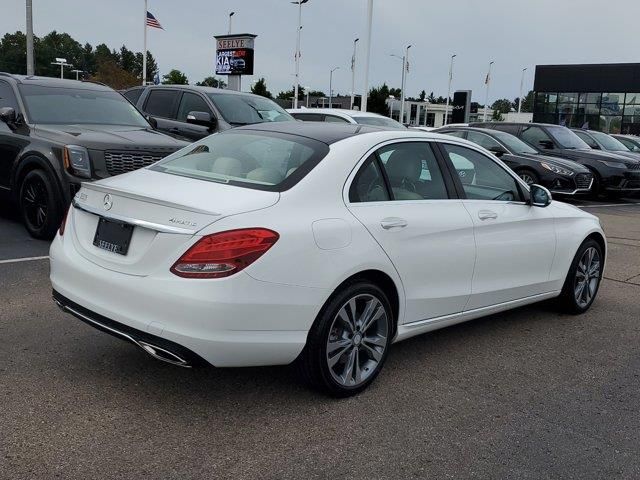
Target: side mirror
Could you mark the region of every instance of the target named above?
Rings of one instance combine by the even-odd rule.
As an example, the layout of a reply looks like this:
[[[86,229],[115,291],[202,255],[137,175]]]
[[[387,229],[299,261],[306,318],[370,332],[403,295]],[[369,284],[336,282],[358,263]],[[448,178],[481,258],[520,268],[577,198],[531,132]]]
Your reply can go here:
[[[495,156],[500,157],[505,154],[508,153],[503,147],[496,145],[489,148],[489,151],[493,153]]]
[[[541,140],[540,139],[539,144],[543,149],[554,149],[554,145],[552,141],[550,140]]]
[[[536,184],[530,185],[530,205],[538,207],[546,207],[552,202],[552,197],[550,191],[544,187]]]
[[[154,117],[150,116],[146,116],[146,118],[149,123],[154,130],[157,130],[158,126],[157,120]]]
[[[192,111],[187,114],[186,119],[188,123],[207,127],[211,130],[215,130],[217,123],[217,119],[207,112],[196,111]]]
[[[1,108],[0,109],[0,120],[5,123],[9,125],[12,125],[16,123],[17,117],[16,113],[14,108],[10,107],[3,107]]]

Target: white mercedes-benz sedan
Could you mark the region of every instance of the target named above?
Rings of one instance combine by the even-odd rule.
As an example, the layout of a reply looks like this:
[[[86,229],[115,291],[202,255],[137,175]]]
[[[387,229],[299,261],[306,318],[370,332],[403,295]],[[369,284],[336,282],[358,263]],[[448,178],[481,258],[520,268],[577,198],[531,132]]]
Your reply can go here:
[[[288,122],[241,127],[205,138],[147,168],[81,186],[50,250],[53,297],[60,308],[101,330],[130,341],[158,359],[180,366],[209,364],[220,367],[297,364],[306,381],[335,396],[353,395],[368,386],[380,372],[392,343],[439,328],[554,297],[562,308],[578,314],[592,306],[602,278],[606,252],[606,239],[597,218],[570,205],[554,201],[544,187],[528,186],[492,154],[463,139],[413,131],[386,131],[359,125]]]

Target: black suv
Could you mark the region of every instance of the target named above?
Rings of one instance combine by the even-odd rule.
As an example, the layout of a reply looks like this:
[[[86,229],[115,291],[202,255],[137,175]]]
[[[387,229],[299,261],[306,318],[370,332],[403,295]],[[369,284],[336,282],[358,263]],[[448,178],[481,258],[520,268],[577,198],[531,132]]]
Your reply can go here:
[[[295,121],[293,117],[272,100],[253,94],[207,87],[186,85],[157,85],[153,86],[131,88],[123,93],[128,100],[157,123],[158,130],[177,137],[195,141],[211,134],[238,126],[264,122]]]
[[[120,95],[109,87],[97,83],[39,77],[29,77],[0,73],[0,193],[7,194],[17,205],[24,224],[32,236],[45,239],[52,238],[68,205],[83,181],[102,178],[127,172],[153,163],[188,144],[154,130],[144,116]]]
[[[525,181],[528,185],[537,184],[544,186],[554,194],[565,195],[589,194],[593,181],[593,175],[589,169],[573,161],[541,154],[532,147],[513,135],[498,130],[459,126],[449,126],[437,129],[432,133],[442,133],[466,139],[485,148],[498,157]]]
[[[569,159],[581,164],[590,169],[594,174],[594,185],[591,192],[597,197],[600,193],[615,197],[640,191],[640,161],[629,158],[615,153],[592,149],[581,139],[567,127],[552,124],[532,123],[489,122],[487,123],[473,123],[469,126],[500,130],[516,136],[546,155]]]

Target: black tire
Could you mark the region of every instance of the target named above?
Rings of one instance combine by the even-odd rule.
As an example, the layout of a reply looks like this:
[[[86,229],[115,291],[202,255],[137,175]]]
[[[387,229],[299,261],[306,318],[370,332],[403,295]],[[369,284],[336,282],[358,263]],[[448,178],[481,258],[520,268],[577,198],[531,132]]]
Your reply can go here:
[[[366,281],[357,281],[343,287],[330,298],[324,306],[315,321],[308,335],[306,346],[296,362],[298,370],[303,380],[313,388],[335,397],[346,397],[354,395],[366,389],[376,378],[383,366],[387,356],[393,332],[392,324],[395,320],[391,307],[386,295],[379,287]],[[386,335],[383,346],[376,347],[380,358],[376,360],[367,353],[371,344],[364,342],[369,336],[362,332],[356,345],[356,333],[350,338],[336,337],[337,322],[346,326],[346,322],[341,323],[338,319],[339,312],[348,307],[350,300],[357,298],[359,311],[363,318],[362,301],[368,306],[367,299],[376,299],[384,310],[384,318],[376,321],[385,323]],[[336,380],[337,374],[334,368],[346,370],[353,350],[362,351],[354,353],[355,362],[358,367],[352,376],[346,375],[355,384],[349,385]],[[351,350],[339,349],[334,350],[344,352],[335,355],[330,359],[328,353],[328,344],[332,338],[345,342],[351,341],[353,346],[347,347]],[[328,363],[338,357],[345,362],[337,361],[333,368]],[[357,384],[356,379],[360,373],[366,377]],[[360,368],[362,364],[360,354],[366,368]],[[371,362],[378,362],[375,366],[371,366]]]
[[[573,314],[580,314],[586,312],[591,306],[595,300],[601,283],[603,271],[602,269],[604,257],[602,248],[599,243],[592,239],[587,239],[579,248],[572,262],[563,286],[562,292],[558,300],[558,306],[565,312]],[[589,300],[584,304],[580,303],[577,298],[577,291],[581,276],[579,272],[585,253],[590,249],[594,249],[597,253],[599,265],[597,276],[592,277],[595,281],[595,287],[592,291]],[[588,278],[586,287],[590,289]]]
[[[27,173],[21,181],[18,196],[18,206],[23,223],[31,236],[35,238],[49,240],[53,238],[60,225],[64,211],[60,193],[54,180],[50,178],[49,174],[41,169],[35,169]]]
[[[517,173],[519,177],[529,185],[536,184],[540,184],[540,178],[538,174],[534,171],[530,169],[526,168],[521,168],[523,169],[518,169],[516,173]]]

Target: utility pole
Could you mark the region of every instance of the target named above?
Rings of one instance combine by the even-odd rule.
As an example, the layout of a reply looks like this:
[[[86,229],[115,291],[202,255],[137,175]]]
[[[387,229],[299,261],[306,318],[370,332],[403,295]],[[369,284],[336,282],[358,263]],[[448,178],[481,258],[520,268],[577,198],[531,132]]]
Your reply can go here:
[[[521,112],[522,102],[523,91],[523,88],[525,73],[527,70],[527,68],[522,68],[522,73],[520,85],[520,92],[518,106],[518,114],[522,113]]]
[[[27,58],[27,75],[30,76],[34,75],[34,55],[33,32],[33,21],[32,4],[32,0],[26,0],[26,36]]]
[[[71,67],[74,65],[67,63],[67,59],[63,58],[56,58],[56,62],[51,62],[52,65],[59,65],[60,67],[60,78],[64,80],[64,67]]]
[[[409,69],[409,65],[408,58],[409,50],[413,45],[408,45],[405,50],[405,54],[403,57],[403,64],[402,87],[401,98],[400,119],[400,123],[404,124],[405,99],[406,94],[405,96],[406,79]]]
[[[232,17],[234,16],[235,12],[236,11],[233,11],[229,13],[228,31],[228,34],[231,35],[232,31]]]
[[[75,69],[70,72],[77,74],[76,75],[76,80],[79,80],[79,74],[84,72],[82,71],[84,70]]]
[[[332,69],[331,69],[330,73],[329,98],[329,107],[331,110],[332,106],[332,95],[333,97],[332,90],[332,80],[333,72],[341,67],[336,67]]]
[[[354,109],[355,89],[355,75],[356,57],[356,53],[357,43],[359,40],[359,38],[356,38],[353,43],[353,52],[351,64],[352,77],[351,92],[351,96],[350,109],[352,110]]]
[[[298,108],[299,80],[299,66],[301,53],[300,50],[301,37],[302,23],[301,12],[302,14],[302,4],[306,3],[310,0],[298,0],[290,2],[298,5],[298,24],[296,45],[295,62],[295,74],[294,97],[294,108]]]
[[[373,0],[368,0],[367,13],[366,45],[365,52],[364,81],[364,90],[362,94],[361,110],[365,112],[367,111],[367,104],[369,89],[369,73],[370,63],[371,41],[373,10]]]
[[[453,68],[454,58],[458,55],[454,54],[451,57],[449,72],[448,93],[446,101],[446,107],[444,121],[444,125],[446,126],[448,122],[448,115],[450,99],[451,94],[451,90],[453,75]]]
[[[489,97],[489,93],[491,78],[491,70],[493,63],[494,65],[494,60],[489,63],[489,67],[487,75],[485,80],[486,88],[485,104],[484,109],[483,118],[483,122],[487,122],[487,114]]]

